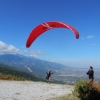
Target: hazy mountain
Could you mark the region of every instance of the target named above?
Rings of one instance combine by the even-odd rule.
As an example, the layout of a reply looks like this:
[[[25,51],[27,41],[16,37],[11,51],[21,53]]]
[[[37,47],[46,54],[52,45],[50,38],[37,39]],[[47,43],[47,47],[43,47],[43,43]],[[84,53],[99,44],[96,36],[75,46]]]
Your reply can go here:
[[[32,74],[18,69],[7,65],[1,64],[0,65],[0,79],[11,80],[26,80],[39,81],[46,81],[44,79],[36,76]]]
[[[88,77],[86,73],[88,70],[89,69],[81,68],[81,66],[80,64],[80,68],[76,68],[68,67],[58,63],[46,61],[38,59],[31,57],[29,57],[21,55],[6,54],[4,55],[0,55],[0,63],[8,65],[13,67],[20,68],[18,69],[23,70],[31,73],[32,74],[37,75],[35,76],[39,76],[45,79],[47,70],[49,69],[53,71],[53,75],[51,75],[51,79],[52,81],[55,80],[59,82],[63,82],[67,84],[74,84],[77,80],[82,79],[88,80]],[[99,79],[99,77],[100,71],[95,69],[95,71],[94,69],[95,73],[94,76],[96,81],[100,80]]]
[[[60,69],[65,68],[67,67],[63,65],[58,63],[46,61],[38,59],[33,57],[29,57],[21,55],[16,54],[18,55],[12,54],[3,54],[5,55],[0,55],[0,63],[3,63],[8,65],[11,66],[18,68],[22,70],[26,71],[39,75],[43,75],[43,78],[45,74],[48,69],[52,70],[53,71],[62,70]]]

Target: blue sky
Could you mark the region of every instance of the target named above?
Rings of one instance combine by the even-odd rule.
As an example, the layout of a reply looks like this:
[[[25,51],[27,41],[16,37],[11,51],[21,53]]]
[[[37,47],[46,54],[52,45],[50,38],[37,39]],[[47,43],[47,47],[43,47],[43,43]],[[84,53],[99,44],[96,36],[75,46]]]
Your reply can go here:
[[[73,67],[83,67],[87,68],[91,65],[95,68],[99,68],[100,66],[100,0],[0,0],[0,54],[11,53],[15,53],[13,54],[19,53],[24,55],[36,57],[44,60],[57,62]],[[72,31],[67,29],[54,29],[44,33],[36,39],[29,49],[24,46],[26,45],[26,41],[31,31],[38,25],[42,23],[48,21],[60,21],[68,24],[72,26],[77,29],[80,35],[80,39],[76,39]]]

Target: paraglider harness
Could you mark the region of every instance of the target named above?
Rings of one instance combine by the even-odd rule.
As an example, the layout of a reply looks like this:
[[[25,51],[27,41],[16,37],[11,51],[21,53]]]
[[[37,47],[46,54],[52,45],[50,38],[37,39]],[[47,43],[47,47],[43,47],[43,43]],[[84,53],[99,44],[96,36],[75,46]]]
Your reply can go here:
[[[46,80],[47,79],[50,77],[46,76]]]

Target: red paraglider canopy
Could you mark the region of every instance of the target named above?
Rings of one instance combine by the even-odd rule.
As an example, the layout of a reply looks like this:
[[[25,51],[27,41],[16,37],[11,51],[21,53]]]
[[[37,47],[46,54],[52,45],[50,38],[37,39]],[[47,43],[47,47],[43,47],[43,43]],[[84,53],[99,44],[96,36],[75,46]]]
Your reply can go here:
[[[50,21],[52,22],[46,22],[39,25],[33,29],[28,38],[26,43],[26,47],[29,48],[36,38],[42,34],[43,33],[51,29],[56,28],[67,28],[71,30],[72,30],[75,35],[76,39],[80,38],[79,37],[79,34],[77,30],[71,26],[62,22],[54,21]]]

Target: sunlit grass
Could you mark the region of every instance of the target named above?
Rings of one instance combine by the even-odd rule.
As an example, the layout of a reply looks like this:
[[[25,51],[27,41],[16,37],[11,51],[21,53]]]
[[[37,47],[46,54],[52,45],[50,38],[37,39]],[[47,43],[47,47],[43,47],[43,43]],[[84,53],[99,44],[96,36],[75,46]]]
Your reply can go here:
[[[26,78],[14,76],[13,75],[0,73],[0,79],[3,80],[17,80],[24,81],[25,79]]]

